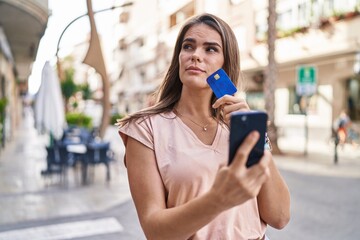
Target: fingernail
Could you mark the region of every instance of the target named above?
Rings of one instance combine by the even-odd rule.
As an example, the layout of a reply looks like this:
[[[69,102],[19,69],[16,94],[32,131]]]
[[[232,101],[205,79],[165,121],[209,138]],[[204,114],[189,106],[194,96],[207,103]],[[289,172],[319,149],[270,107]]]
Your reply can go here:
[[[254,139],[257,139],[258,135],[258,133],[259,132],[255,131],[251,133],[253,134],[250,136]]]

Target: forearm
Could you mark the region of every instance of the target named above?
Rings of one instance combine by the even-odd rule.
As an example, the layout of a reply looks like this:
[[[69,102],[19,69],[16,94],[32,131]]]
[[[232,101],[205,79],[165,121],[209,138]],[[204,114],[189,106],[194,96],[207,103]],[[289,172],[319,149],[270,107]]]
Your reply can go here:
[[[218,215],[222,210],[220,204],[217,204],[210,192],[204,195],[186,203],[187,204],[172,208],[157,210],[153,212],[146,217],[142,219],[142,226],[147,239],[178,239],[182,240],[187,239],[193,235],[197,231],[201,228],[206,225]]]
[[[290,218],[290,194],[288,188],[286,184],[275,165],[273,158],[269,164],[270,170],[270,176],[268,180],[263,185],[258,196],[258,202],[260,215],[263,220],[271,226],[275,228],[280,229],[284,227],[288,222]]]

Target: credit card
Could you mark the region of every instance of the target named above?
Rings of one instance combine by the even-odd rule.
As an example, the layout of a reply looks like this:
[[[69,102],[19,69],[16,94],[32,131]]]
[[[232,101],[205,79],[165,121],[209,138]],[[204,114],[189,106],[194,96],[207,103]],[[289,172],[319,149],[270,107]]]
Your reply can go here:
[[[214,93],[217,98],[220,98],[226,94],[231,95],[236,94],[237,90],[235,86],[228,76],[225,71],[221,68],[212,74],[207,78],[207,82],[210,86]]]

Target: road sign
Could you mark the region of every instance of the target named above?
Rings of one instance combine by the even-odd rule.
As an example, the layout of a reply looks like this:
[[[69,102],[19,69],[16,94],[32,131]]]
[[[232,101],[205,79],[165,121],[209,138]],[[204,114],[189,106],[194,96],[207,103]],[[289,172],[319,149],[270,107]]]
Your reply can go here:
[[[310,96],[316,93],[317,85],[317,70],[315,66],[308,65],[304,65],[302,66],[298,66],[297,69],[297,78],[296,93],[300,96]]]

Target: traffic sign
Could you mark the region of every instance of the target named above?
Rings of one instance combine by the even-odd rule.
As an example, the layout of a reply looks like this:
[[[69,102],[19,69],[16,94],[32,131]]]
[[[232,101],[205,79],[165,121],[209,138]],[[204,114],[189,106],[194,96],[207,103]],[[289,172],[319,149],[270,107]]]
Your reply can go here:
[[[310,96],[316,93],[317,85],[317,70],[315,66],[307,65],[297,66],[297,78],[296,93],[300,96]]]

